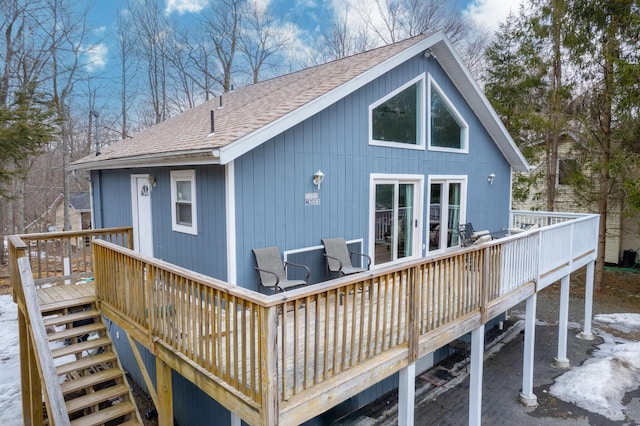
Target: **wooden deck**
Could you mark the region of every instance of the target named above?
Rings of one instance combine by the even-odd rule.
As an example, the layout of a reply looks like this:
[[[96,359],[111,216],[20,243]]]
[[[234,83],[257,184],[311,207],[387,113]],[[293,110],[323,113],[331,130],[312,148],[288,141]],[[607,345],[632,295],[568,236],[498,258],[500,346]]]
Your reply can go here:
[[[37,290],[38,303],[42,312],[50,312],[69,307],[69,302],[73,302],[79,305],[89,303],[95,301],[95,286],[93,281],[90,281],[81,283],[60,285],[47,287],[42,287]]]

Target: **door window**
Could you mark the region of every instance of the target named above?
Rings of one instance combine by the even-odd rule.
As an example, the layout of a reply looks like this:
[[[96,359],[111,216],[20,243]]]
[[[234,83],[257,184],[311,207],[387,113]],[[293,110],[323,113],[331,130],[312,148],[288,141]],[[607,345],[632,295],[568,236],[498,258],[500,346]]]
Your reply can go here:
[[[414,256],[417,254],[416,243],[419,239],[418,220],[419,215],[415,207],[419,205],[417,198],[420,193],[421,182],[404,181],[399,179],[381,179],[373,181],[374,191],[374,266]]]
[[[464,205],[463,205],[465,186],[466,181],[463,179],[435,179],[430,181],[429,200],[429,251],[441,250],[459,245],[458,227],[464,215]]]

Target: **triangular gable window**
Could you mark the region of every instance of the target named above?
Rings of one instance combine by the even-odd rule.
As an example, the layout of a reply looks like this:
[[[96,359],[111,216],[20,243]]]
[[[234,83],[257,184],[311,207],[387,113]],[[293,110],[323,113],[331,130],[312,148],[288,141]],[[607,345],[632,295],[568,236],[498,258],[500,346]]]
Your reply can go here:
[[[449,151],[468,152],[468,126],[459,113],[448,99],[442,92],[433,80],[429,78],[430,112],[429,110],[430,121],[429,147],[433,150]]]
[[[370,144],[375,145],[384,145],[402,148],[413,148],[423,149],[424,143],[424,121],[423,116],[424,106],[424,77],[421,76],[409,82],[370,106]]]

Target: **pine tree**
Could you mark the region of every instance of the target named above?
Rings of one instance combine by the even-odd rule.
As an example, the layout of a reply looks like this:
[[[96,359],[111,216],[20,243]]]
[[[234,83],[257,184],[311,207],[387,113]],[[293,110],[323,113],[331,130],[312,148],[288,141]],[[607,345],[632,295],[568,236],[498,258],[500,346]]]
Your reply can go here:
[[[54,140],[56,133],[56,124],[54,120],[54,112],[52,102],[45,100],[44,96],[35,90],[36,86],[32,85],[22,90],[16,91],[12,102],[7,107],[0,107],[0,157],[1,161],[0,168],[0,181],[7,182],[16,177],[23,175],[25,160],[34,155],[38,154],[44,145]],[[4,186],[0,185],[0,192]]]
[[[501,24],[493,42],[486,51],[487,69],[485,80],[485,93],[513,138],[529,162],[535,164],[543,161],[544,147],[538,143],[543,137],[543,127],[542,112],[544,108],[543,102],[549,90],[546,74],[546,66],[540,54],[541,47],[535,44],[539,41],[531,36],[528,19],[522,8],[519,15],[509,14],[506,21]],[[514,179],[513,194],[515,200],[523,201],[531,196],[531,191],[545,176],[538,170],[529,174],[517,174]]]

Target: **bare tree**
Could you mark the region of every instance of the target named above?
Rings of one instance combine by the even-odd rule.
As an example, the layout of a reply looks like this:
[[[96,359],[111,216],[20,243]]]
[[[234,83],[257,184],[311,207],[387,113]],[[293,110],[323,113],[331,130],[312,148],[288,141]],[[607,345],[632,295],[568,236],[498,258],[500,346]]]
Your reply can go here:
[[[267,64],[272,69],[276,68],[276,63],[269,63],[268,61],[286,48],[291,40],[292,34],[279,24],[276,19],[265,10],[255,4],[251,4],[246,11],[242,34],[239,40],[240,50],[244,55],[249,66],[253,83],[257,83],[260,79],[260,73]]]
[[[219,69],[220,73],[212,76],[221,87],[224,92],[231,90],[232,73],[234,70],[234,62],[238,47],[242,21],[242,15],[244,7],[244,0],[222,0],[218,2],[210,2],[208,9],[203,13],[204,19],[201,24],[215,50],[215,55],[218,61]]]
[[[131,21],[127,12],[119,12],[117,18],[117,50],[120,63],[120,91],[121,139],[125,139],[128,135],[129,106],[131,101],[130,94],[131,79],[135,73],[134,54],[134,35],[131,30]]]
[[[327,61],[343,58],[366,50],[372,46],[365,26],[360,23],[350,21],[350,10],[347,5],[342,11],[335,9],[333,14],[330,20],[327,24],[320,40],[320,45],[318,49],[322,54],[322,60]]]
[[[160,123],[168,117],[167,92],[167,69],[166,56],[167,42],[170,29],[158,2],[154,0],[142,0],[134,2],[129,2],[132,26],[135,30],[137,53],[144,63],[146,69],[149,101],[153,109],[155,124]]]

